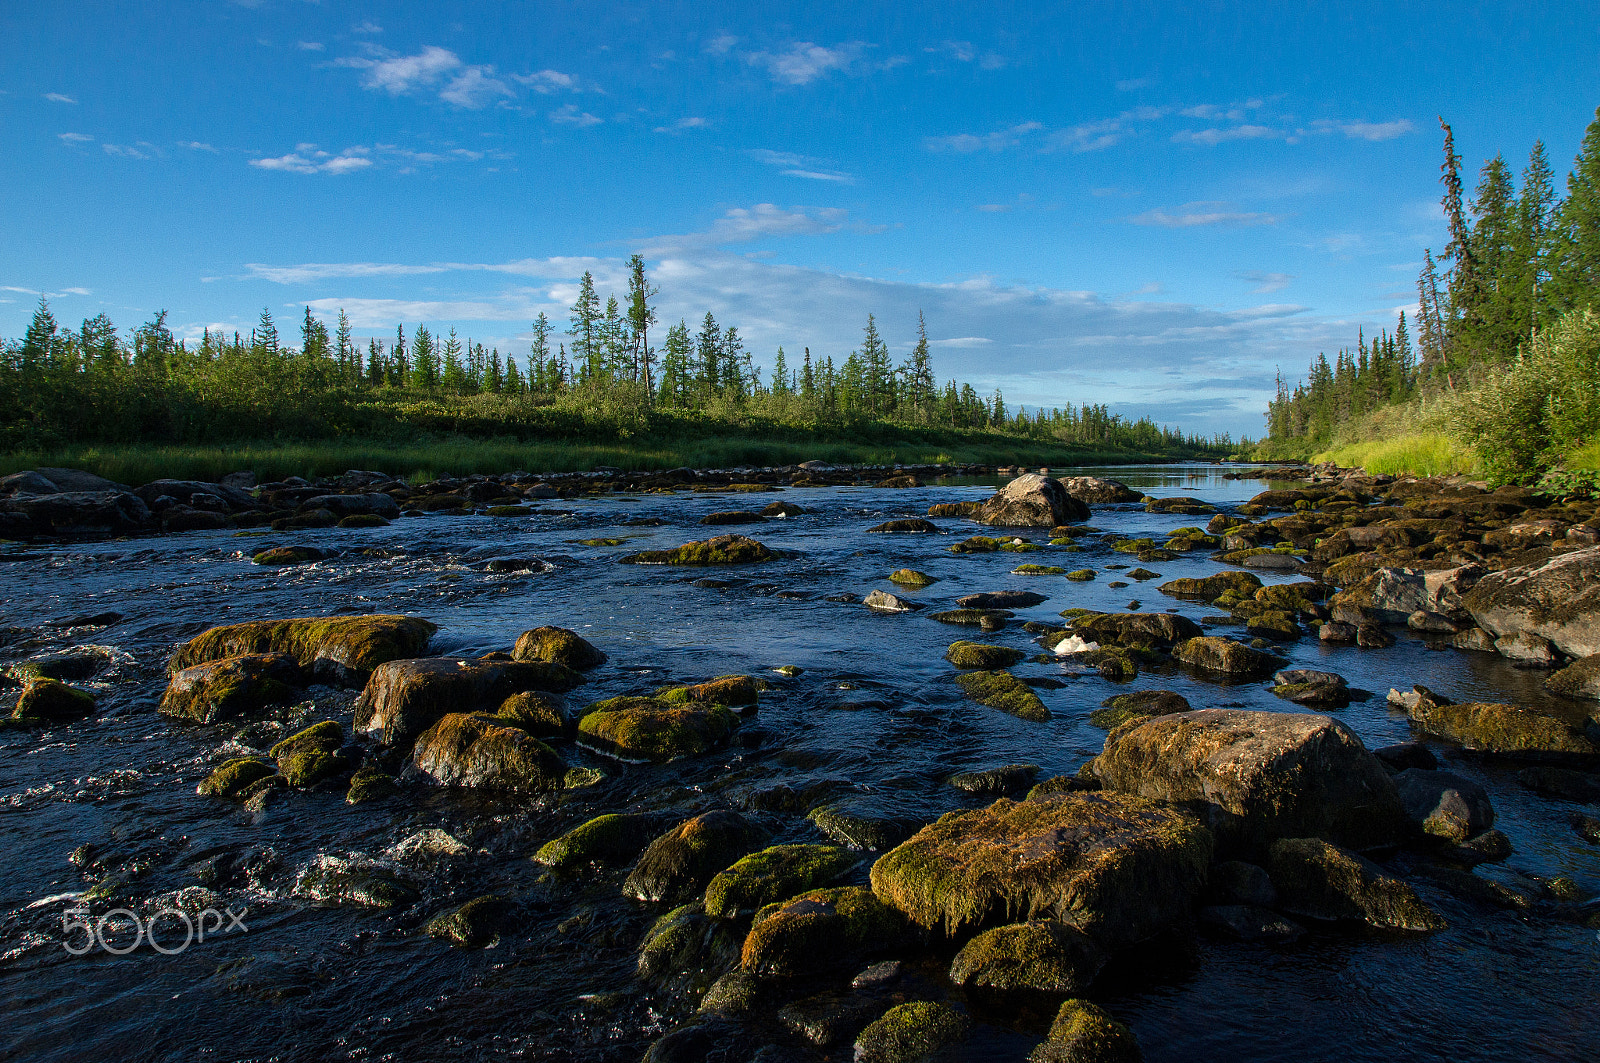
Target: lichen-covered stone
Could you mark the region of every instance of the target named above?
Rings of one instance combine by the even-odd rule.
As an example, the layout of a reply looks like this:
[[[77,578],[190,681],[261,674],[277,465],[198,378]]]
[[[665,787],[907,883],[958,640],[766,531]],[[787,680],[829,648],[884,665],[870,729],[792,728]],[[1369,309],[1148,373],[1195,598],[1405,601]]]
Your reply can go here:
[[[539,661],[557,664],[576,671],[588,671],[606,662],[607,656],[575,632],[561,627],[544,626],[521,633],[511,654],[515,661]]]
[[[1483,576],[1461,600],[1477,625],[1499,638],[1526,632],[1546,639],[1567,655],[1578,659],[1600,653],[1600,546],[1593,546],[1558,555],[1542,564],[1509,568]]]
[[[1446,927],[1446,921],[1423,902],[1409,885],[1384,873],[1376,864],[1319,838],[1278,839],[1271,847],[1268,869],[1278,891],[1280,908],[1292,914],[1320,920],[1358,920],[1377,927],[1418,931],[1435,931]]]
[[[1060,482],[1070,496],[1088,504],[1109,504],[1137,502],[1142,495],[1118,480],[1089,476],[1059,477]]]
[[[960,626],[975,626],[984,631],[993,631],[1003,629],[1013,614],[1008,610],[962,608],[964,609],[947,610],[929,614],[929,618],[938,622]]]
[[[958,668],[991,670],[1008,668],[1023,659],[1026,655],[1022,650],[961,640],[949,645],[945,658]]]
[[[747,675],[725,675],[699,684],[666,687],[657,692],[656,697],[670,704],[704,704],[736,707],[756,705],[760,691],[768,686],[766,681]]]
[[[1106,956],[1086,934],[1067,923],[1045,919],[1001,926],[982,932],[966,944],[954,958],[948,974],[952,982],[967,989],[978,988],[1003,991],[1030,990],[1053,994],[1076,994],[1088,987],[1105,962]]]
[[[971,553],[1012,552],[1016,553],[1037,551],[1039,547],[1019,539],[1004,539],[982,536],[974,536],[948,547],[949,552],[960,554]]]
[[[641,979],[659,984],[671,983],[693,994],[706,990],[739,962],[741,937],[732,924],[707,917],[700,903],[680,905],[657,919],[646,934],[639,951],[636,971]],[[692,1055],[668,1057],[674,1059],[704,1059],[707,1053],[700,1051]]]
[[[182,670],[172,675],[159,707],[162,714],[202,723],[253,715],[269,706],[290,704],[296,699],[303,675],[295,659],[284,653],[242,655],[205,662]]]
[[[276,774],[277,770],[273,765],[254,758],[236,758],[227,761],[215,769],[198,784],[196,792],[202,796],[213,796],[231,799],[236,798],[253,783]]]
[[[867,529],[867,533],[902,533],[925,534],[938,532],[938,527],[928,520],[917,518],[910,519],[897,519],[884,522]]]
[[[950,812],[878,860],[870,872],[874,892],[917,924],[955,937],[993,925],[1046,917],[1072,923],[1110,951],[1145,940],[1185,917],[1204,882],[1213,847],[1210,832],[1185,812],[1126,794],[1088,792],[1044,796],[1021,803],[1002,798],[982,810]]]
[[[1546,689],[1553,693],[1567,698],[1593,700],[1600,700],[1600,653],[1576,661],[1550,675],[1545,682]]]
[[[11,718],[15,723],[28,725],[70,722],[93,714],[96,702],[95,695],[51,678],[37,677],[27,681],[15,705]]]
[[[915,1063],[946,1047],[966,1040],[971,1022],[948,1004],[926,1001],[911,1001],[894,1007],[863,1030],[855,1043],[855,1063]]]
[[[1191,711],[1191,705],[1183,696],[1173,691],[1161,690],[1143,690],[1112,696],[1104,701],[1101,708],[1090,713],[1089,720],[1091,725],[1109,730],[1131,720],[1141,720],[1151,717]]]
[[[1359,849],[1399,842],[1405,835],[1405,820],[1398,793],[1386,770],[1345,724],[1323,715],[1212,709],[1159,716],[1120,725],[1108,735],[1103,753],[1092,762],[1092,772],[1107,789],[1186,806],[1213,830],[1222,848],[1258,852],[1277,837],[1323,836]]]
[[[264,550],[255,554],[252,558],[254,564],[263,566],[276,567],[290,566],[323,560],[326,556],[320,549],[303,546],[284,546]]]
[[[672,903],[697,896],[718,872],[727,868],[741,857],[763,845],[768,837],[767,831],[755,823],[732,811],[716,810],[683,821],[652,841],[642,854],[623,886],[624,895],[643,901]]]
[[[412,767],[417,773],[442,786],[524,793],[552,792],[564,789],[566,766],[557,753],[539,739],[498,717],[482,714],[454,713],[445,715],[417,739],[412,754]]]
[[[1396,774],[1394,780],[1407,816],[1422,833],[1459,843],[1490,829],[1494,823],[1494,810],[1487,793],[1479,784],[1449,772],[1413,768]]]
[[[1123,612],[1094,614],[1075,618],[1071,624],[1073,631],[1085,640],[1107,645],[1146,645],[1164,648],[1202,635],[1202,629],[1192,621],[1179,615],[1164,613]]]
[[[1211,602],[1230,592],[1242,597],[1251,596],[1262,586],[1261,580],[1250,572],[1224,571],[1205,577],[1176,579],[1160,585],[1157,589],[1162,593],[1181,598],[1191,598]]]
[[[568,737],[573,725],[567,715],[564,699],[558,695],[542,691],[525,691],[510,695],[500,705],[494,715],[501,720],[539,738],[555,738]]]
[[[1053,566],[1030,564],[1023,564],[1012,570],[1012,574],[1025,575],[1063,575],[1068,571],[1060,566]]]
[[[891,581],[902,586],[913,587],[924,587],[939,581],[935,578],[920,571],[908,568],[902,568],[890,574],[887,578]]]
[[[355,730],[373,737],[383,745],[404,748],[446,714],[466,712],[496,712],[510,695],[531,690],[563,694],[585,681],[581,675],[563,666],[546,662],[447,658],[420,658],[388,662],[375,668],[355,705]]]
[[[534,862],[559,870],[591,862],[616,862],[635,859],[657,834],[661,823],[652,815],[608,813],[591,819],[543,845],[532,857]]]
[[[699,755],[724,745],[738,726],[738,716],[723,705],[674,704],[658,698],[618,697],[592,704],[578,723],[579,740],[591,748],[626,761],[660,763],[684,757]]]
[[[955,681],[969,697],[981,704],[1035,722],[1048,721],[1051,717],[1049,710],[1027,684],[1007,671],[984,670],[964,673],[955,677]]]
[[[810,889],[825,886],[859,864],[859,857],[836,846],[791,844],[774,846],[745,856],[713,877],[705,891],[705,909],[708,915],[719,918],[734,918]]]
[[[171,674],[211,660],[247,655],[281,653],[292,657],[300,666],[327,680],[353,684],[361,683],[379,664],[422,654],[437,628],[425,619],[393,615],[368,615],[257,621],[211,628],[182,645],[168,663]]]
[[[671,550],[658,550],[644,551],[619,558],[622,563],[698,566],[744,564],[765,562],[773,558],[773,552],[762,543],[744,536],[729,534],[702,541],[690,542]]]
[[[368,764],[361,767],[353,774],[346,796],[346,803],[353,804],[382,799],[393,795],[399,791],[398,783],[393,776],[376,765]]]
[[[277,763],[280,772],[292,787],[307,788],[326,780],[351,773],[353,766],[340,750],[345,740],[344,729],[335,721],[321,721],[275,744],[268,753]]]
[[[1412,721],[1424,732],[1481,752],[1538,759],[1573,759],[1587,761],[1600,755],[1600,748],[1588,735],[1586,722],[1580,713],[1559,716],[1518,705],[1498,703],[1450,703],[1434,697],[1422,697],[1406,710]]]
[[[1142,1063],[1142,1053],[1131,1031],[1099,1006],[1083,999],[1069,999],[1060,1005],[1046,1040],[1029,1055],[1029,1063]]]
[[[1233,680],[1247,680],[1262,677],[1274,671],[1278,663],[1277,658],[1237,642],[1221,637],[1203,636],[1190,639],[1173,647],[1173,657],[1201,671]]]
[[[746,970],[761,977],[789,977],[823,974],[837,969],[854,967],[871,956],[894,950],[906,939],[907,925],[904,916],[864,888],[850,886],[807,891],[782,902],[767,905],[757,913],[742,948],[741,965]]]
[[[976,500],[950,503],[940,503],[929,506],[928,516],[935,517],[970,517],[976,515],[984,503]]]

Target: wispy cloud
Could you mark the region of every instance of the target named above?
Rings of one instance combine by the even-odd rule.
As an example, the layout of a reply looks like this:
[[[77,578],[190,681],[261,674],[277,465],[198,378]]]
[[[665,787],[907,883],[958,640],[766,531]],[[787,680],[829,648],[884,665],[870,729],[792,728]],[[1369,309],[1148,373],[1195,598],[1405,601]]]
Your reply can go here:
[[[749,208],[730,208],[704,232],[661,236],[647,242],[647,249],[657,254],[718,247],[772,237],[831,234],[845,229],[848,223],[848,211],[838,208],[782,208],[772,203],[761,203]]]
[[[327,152],[310,143],[302,143],[291,153],[278,157],[262,158],[250,160],[250,165],[263,169],[304,174],[325,173],[340,174],[354,172],[371,166],[370,149],[363,146],[350,147],[337,154]]]
[[[808,42],[794,42],[785,50],[777,53],[762,51],[745,54],[744,59],[748,64],[766,69],[773,80],[779,83],[796,86],[806,85],[834,71],[848,72],[861,57],[867,45],[858,41],[846,42],[831,48]]]
[[[1215,226],[1228,227],[1245,227],[1276,224],[1281,220],[1280,216],[1262,212],[1242,212],[1223,209],[1226,205],[1214,203],[1190,203],[1178,208],[1179,213],[1172,213],[1158,208],[1132,216],[1128,220],[1136,225],[1174,229]]]
[[[782,174],[799,178],[849,184],[854,182],[854,175],[826,167],[822,160],[793,153],[776,151],[768,149],[752,149],[747,153],[759,162],[779,169]]]
[[[216,153],[217,149],[212,144],[196,141],[191,141],[187,142],[180,142],[178,146],[192,150]]]
[[[64,94],[55,92],[51,92],[43,95],[43,99],[52,102],[71,104],[76,104],[78,101],[74,98]]]
[[[1273,139],[1284,138],[1288,136],[1284,131],[1272,127],[1256,124],[1247,124],[1225,128],[1215,128],[1199,130],[1180,130],[1172,135],[1172,142],[1212,146],[1229,141],[1259,139]]]
[[[575,104],[568,104],[559,109],[551,112],[548,117],[551,122],[558,124],[572,125],[582,128],[600,124],[605,120],[585,111],[581,111]]]
[[[1028,121],[982,135],[963,134],[929,137],[924,139],[924,149],[935,152],[949,152],[967,154],[983,151],[998,152],[1021,144],[1025,138],[1044,129],[1043,124],[1036,121]]]
[[[383,33],[383,28],[378,24],[370,20],[365,20],[352,27],[352,32],[357,34],[368,35],[374,35]]]
[[[1312,123],[1312,128],[1319,132],[1341,131],[1347,138],[1378,142],[1395,139],[1414,131],[1415,127],[1410,120],[1402,118],[1386,122],[1319,120]]]
[[[702,117],[694,116],[688,116],[680,119],[672,124],[655,127],[653,132],[675,134],[691,130],[708,128],[710,124],[708,120]]]
[[[341,58],[335,61],[336,65],[363,70],[363,87],[397,96],[424,90],[437,92],[438,99],[464,109],[479,109],[500,97],[514,95],[508,85],[496,77],[494,66],[465,64],[454,51],[430,45],[413,55],[401,55],[369,45],[371,55]]]
[[[68,144],[76,144],[89,142],[95,139],[91,136],[74,132],[57,133],[59,139]]]
[[[1120,92],[1131,92],[1154,84],[1155,79],[1151,77],[1143,77],[1139,78],[1118,80],[1115,84],[1116,90]]]
[[[547,69],[524,75],[512,75],[512,79],[542,94],[548,94],[565,91],[576,92],[582,91],[578,81],[573,75],[552,69]]]
[[[106,143],[102,145],[103,151],[107,154],[112,156],[144,160],[163,157],[161,149],[148,141],[140,141],[133,145],[121,145]]]
[[[1234,276],[1239,279],[1258,285],[1252,289],[1252,294],[1264,294],[1286,289],[1294,279],[1293,275],[1280,272],[1246,271],[1235,271]]]
[[[296,47],[304,51],[320,52],[324,51],[326,47],[324,43],[308,41],[298,41]]]
[[[733,35],[721,34],[707,41],[703,47],[705,53],[718,56],[725,55],[738,44],[739,38]]]
[[[976,63],[980,69],[989,70],[999,69],[1006,65],[1007,59],[1002,55],[993,51],[984,51],[977,48],[969,41],[947,41],[938,46],[925,47],[924,52],[945,55],[961,63]]]

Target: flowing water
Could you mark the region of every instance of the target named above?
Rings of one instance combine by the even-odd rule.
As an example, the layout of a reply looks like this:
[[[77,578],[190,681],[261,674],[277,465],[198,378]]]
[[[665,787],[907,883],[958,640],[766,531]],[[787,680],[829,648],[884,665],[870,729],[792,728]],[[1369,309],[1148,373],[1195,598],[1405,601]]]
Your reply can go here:
[[[1173,688],[1196,706],[1291,710],[1259,684],[1224,686],[1171,669],[1120,684],[1055,663],[1020,663],[1017,675],[1057,680],[1038,689],[1054,719],[1032,724],[963,700],[942,653],[960,637],[1037,650],[1019,624],[1070,608],[1174,610],[1197,620],[1216,610],[1159,595],[1155,583],[1217,570],[1206,552],[1152,564],[1163,579],[1111,587],[1135,560],[1087,534],[1078,553],[950,555],[945,547],[985,528],[941,519],[941,535],[867,535],[866,527],[943,502],[985,498],[997,481],[982,478],[906,490],[842,487],[787,491],[806,514],[735,530],[701,528],[704,513],[771,501],[776,495],[614,495],[558,501],[523,519],[426,516],[379,529],[295,533],[294,542],[348,551],[334,560],[280,570],[253,566],[248,556],[287,537],[213,533],[29,548],[0,567],[0,657],[7,661],[87,643],[106,647],[95,718],[44,732],[0,732],[0,1044],[7,1059],[479,1059],[632,1060],[686,1016],[684,1003],[634,977],[635,946],[659,910],[621,898],[622,866],[553,880],[527,858],[540,843],[601,812],[643,808],[687,816],[711,807],[771,808],[756,797],[778,785],[832,794],[917,821],[986,802],[947,785],[952,772],[1023,761],[1041,766],[1040,778],[1075,771],[1105,738],[1086,718],[1107,696],[1132,689]],[[603,767],[606,782],[561,796],[513,799],[413,787],[398,799],[348,806],[341,793],[299,792],[256,815],[194,791],[211,766],[320,718],[350,721],[352,693],[322,687],[277,726],[184,726],[156,714],[167,656],[178,642],[216,623],[341,612],[408,612],[439,624],[434,653],[470,656],[509,648],[520,631],[547,623],[575,629],[610,655],[573,703],[739,672],[772,682],[731,750],[661,766],[622,766],[566,744],[568,761]],[[1291,947],[1254,946],[1202,936],[1192,951],[1130,958],[1102,978],[1093,995],[1133,1028],[1149,1061],[1600,1059],[1600,940],[1581,925],[1469,904],[1416,878],[1418,891],[1450,921],[1449,930],[1421,937],[1316,929]],[[1304,639],[1286,650],[1294,665],[1335,670],[1372,695],[1338,714],[1373,748],[1410,737],[1382,694],[1418,681],[1457,699],[1539,700],[1541,677],[1484,655],[1432,650],[1402,630],[1393,649],[1367,650]],[[1572,807],[1519,788],[1513,769],[1439,749],[1448,768],[1485,784],[1516,853],[1484,877],[1571,876],[1591,893],[1600,888],[1600,852],[1569,829]],[[161,951],[68,953],[86,932],[63,927],[86,904],[93,919],[118,905],[145,914],[170,906],[240,911],[245,928],[216,926],[181,950],[182,924],[164,926]],[[390,912],[314,906],[295,885],[304,868],[326,858],[377,860],[405,875],[422,893],[417,904]],[[992,636],[911,614],[881,615],[827,596],[881,588],[940,608],[971,592],[1022,587],[1051,595]],[[622,553],[671,546],[721,530],[745,531],[784,553],[776,562],[722,571],[616,565]],[[454,949],[420,932],[431,915],[491,891],[524,900],[531,917],[491,949]],[[1153,495],[1192,494],[1228,510],[1267,485],[1204,465],[1099,469]],[[954,1059],[1021,1060],[1043,1032],[982,1022]],[[1137,538],[1195,521],[1133,506],[1094,507],[1093,528]],[[468,851],[427,859],[394,848],[428,827],[450,832]],[[803,815],[758,812],[783,841],[824,841]],[[194,866],[222,853],[240,870],[214,894],[198,890]],[[1097,569],[1093,583],[1010,574],[1020,561]],[[556,564],[545,574],[486,573],[486,559],[538,556]],[[909,593],[882,578],[901,566],[925,570],[941,581]],[[64,620],[112,611],[123,618],[107,628],[63,628]],[[82,893],[111,875],[114,899],[84,901]],[[111,922],[108,944],[122,949],[134,936]],[[626,539],[618,547],[579,544],[602,536]]]

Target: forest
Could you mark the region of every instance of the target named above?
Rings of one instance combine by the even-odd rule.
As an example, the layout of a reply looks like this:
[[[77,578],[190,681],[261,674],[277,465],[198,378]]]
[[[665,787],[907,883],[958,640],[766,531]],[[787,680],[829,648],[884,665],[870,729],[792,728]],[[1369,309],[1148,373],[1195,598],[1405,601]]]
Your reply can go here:
[[[564,330],[540,313],[526,352],[508,352],[423,325],[397,325],[392,337],[358,340],[343,309],[331,327],[305,307],[297,344],[285,339],[268,308],[248,336],[205,331],[195,342],[176,339],[162,310],[125,338],[104,313],[64,329],[42,297],[25,336],[0,348],[0,452],[45,452],[78,446],[299,443],[358,439],[381,443],[427,439],[596,442],[690,440],[723,437],[796,442],[814,440],[1025,443],[1131,457],[1225,455],[1234,447],[1228,437],[1206,439],[1090,404],[1031,410],[1009,407],[999,391],[981,396],[970,383],[935,380],[926,328],[919,316],[916,343],[898,365],[870,314],[859,346],[842,358],[776,349],[770,369],[759,368],[735,325],[720,325],[709,310],[694,329],[685,319],[657,332],[656,295],[640,256],[634,255],[627,292],[602,298],[586,272]]]
[[[1268,436],[1256,450],[1257,456],[1302,457],[1366,437],[1388,434],[1441,437],[1447,446],[1458,447],[1493,482],[1531,481],[1564,465],[1585,464],[1600,432],[1600,192],[1600,115],[1597,109],[1565,183],[1566,196],[1558,196],[1542,141],[1533,145],[1519,183],[1501,154],[1483,164],[1472,196],[1466,196],[1452,127],[1443,120],[1442,207],[1450,238],[1439,254],[1425,248],[1417,284],[1417,318],[1410,322],[1402,311],[1392,330],[1357,338],[1355,348],[1313,358],[1306,379],[1290,388],[1279,376],[1276,398],[1268,405]]]

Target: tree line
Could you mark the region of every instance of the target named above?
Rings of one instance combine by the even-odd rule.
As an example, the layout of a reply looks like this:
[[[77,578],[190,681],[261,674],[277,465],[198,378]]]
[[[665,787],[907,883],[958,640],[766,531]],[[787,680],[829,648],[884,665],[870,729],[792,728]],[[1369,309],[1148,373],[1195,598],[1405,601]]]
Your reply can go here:
[[[1443,121],[1442,206],[1450,237],[1438,255],[1426,248],[1417,282],[1417,315],[1411,323],[1402,312],[1394,329],[1337,354],[1332,367],[1323,353],[1313,359],[1306,378],[1291,388],[1280,378],[1267,413],[1269,442],[1315,450],[1328,444],[1339,424],[1381,406],[1407,401],[1419,394],[1467,392],[1532,352],[1539,333],[1600,306],[1600,112],[1597,108],[1566,181],[1566,197],[1557,194],[1543,141],[1535,141],[1518,183],[1501,153],[1483,164],[1474,193],[1466,197],[1452,127]]]
[[[1143,418],[1128,419],[1100,404],[1011,410],[999,390],[983,396],[968,382],[935,380],[925,322],[919,313],[916,343],[898,365],[870,313],[859,346],[838,361],[804,347],[797,360],[779,346],[769,372],[756,365],[736,326],[722,326],[708,310],[695,329],[681,319],[652,344],[658,291],[638,254],[630,259],[628,291],[602,301],[591,273],[584,273],[564,331],[540,312],[526,353],[513,353],[422,324],[360,341],[342,308],[331,328],[305,307],[298,345],[286,341],[268,308],[248,335],[204,331],[196,342],[176,338],[162,310],[124,339],[104,312],[63,329],[43,297],[23,338],[0,343],[0,448],[15,449],[75,443],[242,441],[393,435],[420,430],[520,437],[611,437],[714,428],[815,432],[868,424],[993,431],[1040,441],[1151,451],[1228,449],[1231,439],[1203,439]]]

